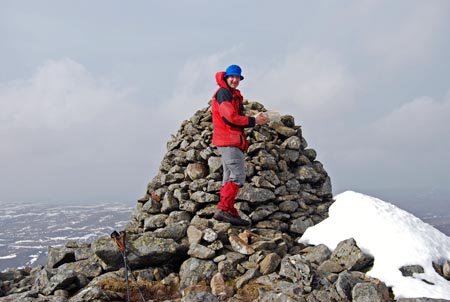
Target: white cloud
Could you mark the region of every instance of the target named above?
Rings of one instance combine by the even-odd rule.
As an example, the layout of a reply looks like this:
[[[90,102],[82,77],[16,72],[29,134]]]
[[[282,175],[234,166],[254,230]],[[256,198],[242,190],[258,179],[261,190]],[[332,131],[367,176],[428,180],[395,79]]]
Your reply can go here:
[[[378,9],[370,13],[374,16],[378,16],[383,17],[383,22],[374,23],[372,28],[367,34],[367,39],[365,39],[366,51],[375,58],[381,59],[383,69],[388,68],[399,68],[405,65],[416,64],[420,61],[429,61],[438,48],[436,43],[441,42],[442,29],[445,28],[448,18],[447,14],[448,4],[443,2],[431,1],[425,2],[417,2],[413,5],[401,6],[401,8],[394,7],[393,10],[400,10],[401,13],[390,14],[385,11],[386,7],[384,5]]]
[[[48,196],[62,200],[82,198],[86,200],[93,196],[123,197],[130,185],[135,186],[150,179],[142,176],[145,170],[139,170],[138,162],[147,163],[152,160],[146,151],[152,146],[151,141],[144,138],[157,132],[148,122],[149,111],[147,106],[133,102],[131,90],[116,85],[92,74],[82,65],[70,59],[61,59],[47,62],[30,77],[6,83],[0,84],[0,134],[2,141],[0,148],[0,159],[2,168],[0,172],[2,199],[16,200],[20,198],[33,200],[33,194],[40,192],[41,196]],[[23,189],[24,182],[28,186],[28,190]]]
[[[235,46],[226,51],[188,60],[184,65],[178,74],[175,83],[172,96],[166,101],[160,105],[160,115],[168,116],[162,122],[167,124],[175,122],[174,126],[177,130],[181,121],[190,117],[198,110],[208,106],[208,102],[217,88],[215,77],[217,71],[224,70],[229,63],[229,58],[239,50],[241,46]]]
[[[95,78],[81,64],[69,59],[64,59],[57,61],[47,61],[31,78],[24,80],[18,80],[3,84],[0,90],[0,98],[3,111],[0,116],[0,122],[3,127],[14,128],[43,128],[55,130],[61,130],[77,125],[87,124],[93,122],[103,114],[122,105],[129,92],[117,89]]]
[[[436,100],[430,97],[418,97],[404,104],[380,118],[373,121],[368,120],[357,127],[349,125],[333,129],[328,140],[323,140],[320,148],[329,152],[319,153],[322,157],[325,153],[326,166],[341,172],[335,183],[347,183],[345,187],[338,187],[338,191],[352,188],[348,184],[352,184],[356,187],[361,186],[365,188],[410,188],[423,189],[428,187],[447,188],[449,184],[450,158],[448,150],[450,149],[450,93],[441,100]]]
[[[282,59],[272,64],[264,64],[268,68],[262,68],[253,65],[253,71],[252,87],[248,89],[263,103],[269,103],[273,106],[277,106],[284,112],[301,112],[302,119],[317,123],[324,119],[342,114],[352,108],[355,102],[355,95],[357,91],[357,82],[341,60],[338,55],[327,50],[311,48],[304,48],[298,51],[289,53]]]
[[[383,142],[383,147],[388,150],[397,149],[407,149],[418,150],[433,149],[438,146],[447,150],[450,146],[450,114],[450,93],[441,101],[435,100],[430,97],[419,97],[407,103],[405,103],[376,122],[372,126],[372,130],[375,137]]]

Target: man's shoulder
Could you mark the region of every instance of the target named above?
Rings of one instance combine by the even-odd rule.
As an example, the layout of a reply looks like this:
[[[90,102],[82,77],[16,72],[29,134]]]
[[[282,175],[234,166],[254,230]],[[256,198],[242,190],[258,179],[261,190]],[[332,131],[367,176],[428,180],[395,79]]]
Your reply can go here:
[[[226,101],[232,101],[232,95],[231,91],[225,88],[221,87],[222,88],[219,88],[216,94],[216,98],[219,103]]]

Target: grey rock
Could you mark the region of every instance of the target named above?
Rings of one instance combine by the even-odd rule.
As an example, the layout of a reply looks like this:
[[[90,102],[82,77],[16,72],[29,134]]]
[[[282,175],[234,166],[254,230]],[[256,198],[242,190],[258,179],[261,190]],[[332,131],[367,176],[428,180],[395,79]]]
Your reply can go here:
[[[189,200],[180,200],[180,202],[179,206],[180,210],[183,210],[191,213],[195,213],[199,210],[200,206],[197,202]]]
[[[190,246],[188,253],[190,256],[201,259],[213,259],[215,256],[215,251],[198,243],[191,243]]]
[[[190,197],[193,201],[200,203],[212,203],[212,202],[216,203],[219,201],[219,197],[217,195],[201,191],[197,191],[197,192],[192,193]]]
[[[312,166],[300,166],[302,167],[298,167],[295,171],[295,175],[298,180],[303,183],[316,183],[321,179],[321,175],[318,173],[316,171]]]
[[[59,269],[66,270],[72,270],[78,273],[80,273],[87,277],[92,279],[93,278],[99,276],[103,273],[103,270],[100,264],[87,259],[71,263],[67,263],[60,266]]]
[[[301,141],[299,137],[296,136],[292,136],[288,138],[282,143],[281,147],[284,148],[295,150],[299,150],[301,146]]]
[[[309,227],[315,225],[314,221],[310,218],[305,217],[302,217],[292,220],[289,228],[291,232],[298,234],[303,234],[306,230]]]
[[[295,212],[298,208],[299,206],[297,202],[293,201],[283,201],[279,206],[279,210],[286,213],[291,213]]]
[[[250,204],[259,203],[265,203],[275,199],[275,194],[271,191],[267,189],[257,188],[253,187],[249,184],[245,184],[239,191],[237,198],[238,200],[245,201],[249,202]]]
[[[161,203],[151,198],[143,205],[142,210],[150,214],[159,214],[161,209]]]
[[[301,186],[298,180],[294,179],[291,179],[286,182],[286,187],[287,191],[291,193],[295,193],[300,192],[301,188]]]
[[[203,239],[208,242],[211,243],[218,239],[218,234],[212,229],[210,228],[208,228],[204,230],[203,235]]]
[[[275,170],[278,168],[276,160],[273,155],[269,154],[267,151],[263,150],[260,150],[258,154],[258,163],[261,168],[267,170]]]
[[[222,164],[221,157],[215,157],[213,156],[208,159],[209,172],[212,173],[218,172],[220,173],[222,168]]]
[[[217,210],[217,204],[213,203],[207,205],[200,210],[196,212],[196,214],[202,217],[212,217]]]
[[[270,215],[276,212],[279,208],[273,204],[265,204],[267,205],[262,205],[257,207],[250,215],[250,219],[251,218],[253,222],[257,222],[262,220],[269,216]]]
[[[321,185],[317,193],[318,196],[322,197],[331,198],[333,194],[332,193],[332,187],[331,180],[329,176],[327,176],[324,181]]]
[[[98,287],[87,287],[83,289],[70,299],[71,302],[89,302],[112,301],[119,301],[123,300],[123,296],[122,296],[117,293],[109,291],[104,290]]]
[[[264,287],[259,289],[259,300],[264,301],[278,301],[282,302],[287,301],[306,301],[303,295],[305,292],[303,286],[293,283],[281,280],[277,274],[273,273],[272,274],[263,276],[256,279],[255,282],[259,284],[267,286],[270,289],[265,289]]]
[[[153,230],[157,228],[160,228],[165,226],[165,220],[167,219],[168,215],[166,214],[158,214],[145,218],[144,223],[144,231]]]
[[[294,136],[297,132],[296,130],[289,127],[287,127],[280,123],[273,123],[272,126],[278,134],[279,134],[285,137],[289,137]]]
[[[217,240],[213,242],[207,247],[215,251],[218,251],[224,248],[224,246],[221,240]]]
[[[161,203],[161,213],[169,213],[175,210],[178,210],[179,206],[179,204],[178,200],[174,197],[172,191],[171,193],[170,191],[165,194],[163,199]]]
[[[183,252],[182,247],[172,239],[168,238],[157,238],[152,234],[147,232],[139,236],[130,242],[130,248],[128,248],[134,252],[128,254],[129,265],[133,268],[142,268],[164,264],[168,260],[178,255]],[[119,253],[120,263],[119,267],[123,267],[123,261]]]
[[[385,302],[392,301],[389,296],[389,293],[386,286],[378,286],[373,283],[367,282],[361,282],[363,283],[358,283],[353,287],[352,294],[352,302]]]
[[[75,248],[75,261],[84,260],[88,259],[93,256],[93,252],[90,246],[88,247],[83,247]]]
[[[445,279],[450,280],[450,261],[448,260],[446,260],[443,265],[442,267],[442,271],[444,278],[447,278]]]
[[[254,253],[255,251],[254,249],[243,240],[239,237],[234,235],[230,235],[232,236],[229,236],[229,241],[231,244],[233,250],[241,254],[246,255],[250,255]]]
[[[281,260],[281,266],[279,275],[285,277],[289,279],[293,282],[298,283],[300,282],[306,285],[310,284],[312,280],[311,268],[309,263],[303,259],[302,259],[300,255],[295,255],[291,256],[287,256]]]
[[[186,168],[185,173],[186,177],[187,177],[192,180],[200,179],[201,178],[205,178],[209,173],[209,169],[204,164],[198,163],[190,163]]]
[[[237,265],[233,265],[232,262],[228,261],[224,260],[226,261],[220,261],[218,264],[218,271],[226,278],[231,278],[229,279],[235,278],[241,275],[237,269]]]
[[[300,153],[298,150],[294,150],[286,149],[284,150],[280,150],[279,153],[280,157],[288,163],[292,163],[297,161],[300,155]]]
[[[255,143],[249,146],[249,147],[247,151],[248,154],[252,155],[256,154],[259,150],[264,150],[266,146],[264,142],[260,142],[262,143]]]
[[[84,279],[78,274],[75,271],[66,269],[64,270],[53,270],[43,269],[38,275],[36,281],[35,288],[39,290],[39,292],[47,296],[51,294],[56,290],[61,289],[66,289],[75,290],[81,288],[88,283],[84,284]]]
[[[195,243],[200,243],[201,240],[203,235],[203,232],[194,226],[190,225],[187,229],[187,233],[188,239],[190,244]]]
[[[281,262],[281,259],[279,255],[275,253],[269,253],[260,264],[259,267],[259,271],[264,275],[270,274],[276,271]]]
[[[199,151],[195,149],[191,149],[186,152],[186,159],[188,162],[192,162],[199,161],[201,157],[200,156]],[[199,178],[204,177],[206,176],[208,172],[207,171],[205,172],[198,172],[201,173],[206,173],[205,176],[200,176],[202,177],[196,176]],[[192,172],[195,173],[197,172]],[[189,168],[189,165],[188,166]],[[185,175],[186,177],[186,174]]]
[[[218,269],[216,264],[212,261],[206,260],[202,260],[195,258],[190,258],[184,262],[181,266],[179,274],[180,276],[180,289],[186,288],[190,286],[198,284],[201,280],[205,280],[209,285],[211,279]]]
[[[75,250],[71,248],[59,247],[51,247],[51,245],[48,249],[48,257],[47,266],[50,268],[55,268],[65,263],[72,262],[76,261],[75,260]]]
[[[111,271],[119,269],[123,264],[123,259],[120,252],[114,242],[109,238],[99,238],[92,243],[92,248],[95,254],[102,262],[101,264],[103,269],[106,271]]]
[[[172,174],[166,174],[162,175],[161,179],[163,183],[163,184],[167,185],[182,181],[184,178],[185,177],[183,173],[174,173]],[[184,158],[174,158],[173,161],[173,163],[178,164],[184,164],[185,160]]]
[[[325,260],[329,259],[332,253],[331,252],[329,248],[323,244],[320,244],[316,246],[307,247],[301,251],[302,255],[302,256],[305,260],[319,264],[323,263]]]
[[[249,269],[251,270],[247,270],[245,274],[237,279],[236,282],[236,288],[240,288],[247,283],[247,282],[260,276],[260,274],[258,270],[256,269]]]
[[[191,215],[189,212],[185,211],[172,211],[166,219],[165,222],[166,226],[167,225],[173,224],[185,221],[183,222],[189,223],[191,219]]]
[[[442,299],[436,299],[430,298],[423,297],[419,298],[401,298],[395,301],[400,302],[450,302],[450,300]]]
[[[219,298],[214,295],[214,294],[207,292],[198,292],[196,293],[191,293],[185,296],[181,299],[181,302],[200,302],[198,301],[205,302],[219,302]]]
[[[408,266],[403,266],[398,269],[401,271],[402,275],[408,277],[408,276],[412,276],[415,274],[419,274],[424,273],[424,269],[422,266],[418,265],[412,265]]]
[[[362,281],[356,278],[351,274],[346,271],[340,273],[337,280],[335,284],[335,287],[336,291],[342,299],[351,300],[352,298],[352,290],[355,285],[359,282],[361,282]]]
[[[153,232],[156,237],[165,238],[170,238],[175,240],[179,240],[186,236],[187,226],[188,228],[188,224],[185,220],[180,222],[174,223],[158,229]]]
[[[333,252],[330,259],[336,262],[341,265],[344,269],[351,270],[361,270],[366,267],[373,262],[373,257],[369,255],[363,253],[357,245],[354,239],[350,238],[339,243]]]
[[[315,160],[317,156],[317,152],[313,149],[304,149],[303,152],[306,157],[311,161],[314,161]]]

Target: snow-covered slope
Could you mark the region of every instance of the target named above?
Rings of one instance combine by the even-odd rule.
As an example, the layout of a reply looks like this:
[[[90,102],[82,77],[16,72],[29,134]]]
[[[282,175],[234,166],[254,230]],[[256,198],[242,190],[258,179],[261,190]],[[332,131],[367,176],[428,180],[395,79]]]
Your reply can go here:
[[[308,229],[301,238],[300,242],[316,245],[322,243],[326,245],[333,251],[340,241],[353,237],[361,249],[375,258],[374,266],[367,274],[385,282],[388,286],[392,286],[396,298],[419,297],[450,299],[450,282],[437,274],[432,265],[432,261],[441,263],[446,260],[450,260],[450,238],[433,227],[411,214],[389,203],[373,197],[350,191],[335,196],[335,201],[329,210],[329,218]],[[424,269],[424,274],[416,274],[412,277],[404,277],[398,268],[408,265],[421,265]]]

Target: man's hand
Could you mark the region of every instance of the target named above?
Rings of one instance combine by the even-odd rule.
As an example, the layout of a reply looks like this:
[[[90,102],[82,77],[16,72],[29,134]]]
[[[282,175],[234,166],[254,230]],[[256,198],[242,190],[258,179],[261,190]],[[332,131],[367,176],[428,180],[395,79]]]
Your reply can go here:
[[[253,117],[255,117],[256,125],[260,125],[264,124],[269,121],[269,118],[262,112],[260,112]]]

